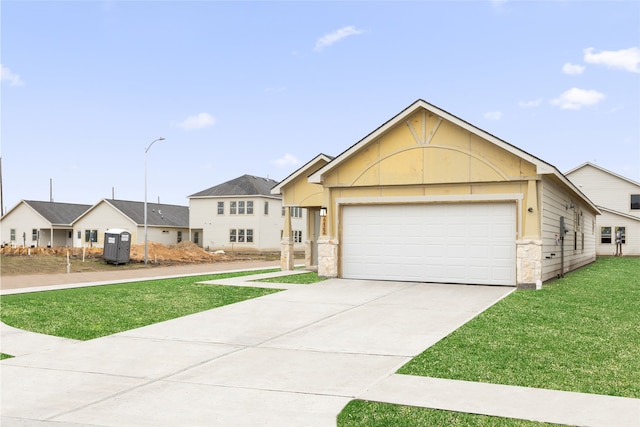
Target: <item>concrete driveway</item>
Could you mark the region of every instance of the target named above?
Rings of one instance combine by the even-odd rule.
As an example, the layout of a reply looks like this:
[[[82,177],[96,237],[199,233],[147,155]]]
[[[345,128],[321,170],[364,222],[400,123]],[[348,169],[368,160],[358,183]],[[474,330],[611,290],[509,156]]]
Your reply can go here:
[[[153,426],[265,425],[270,426],[335,426],[336,416],[349,401],[365,393],[409,360],[511,292],[512,288],[498,287],[384,282],[334,279],[311,285],[299,285],[278,293],[86,342],[63,341],[48,348],[2,361],[2,426],[48,425]]]

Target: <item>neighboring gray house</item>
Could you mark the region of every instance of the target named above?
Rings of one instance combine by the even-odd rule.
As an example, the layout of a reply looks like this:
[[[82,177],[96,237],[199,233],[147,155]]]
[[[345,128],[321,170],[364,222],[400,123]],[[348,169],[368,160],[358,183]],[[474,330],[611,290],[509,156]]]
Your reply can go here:
[[[189,200],[189,223],[191,231],[191,240],[200,246],[210,250],[217,250],[247,252],[260,252],[279,251],[284,221],[284,212],[280,195],[271,195],[271,190],[278,182],[274,180],[250,175],[245,175],[188,196]],[[304,250],[303,238],[306,234],[306,215],[301,208],[292,208],[292,225],[296,250]]]
[[[0,220],[1,237],[3,245],[31,247],[57,246],[68,247],[73,245],[72,222],[88,210],[91,205],[28,200],[22,200],[4,215]]]
[[[144,244],[144,202],[107,199],[102,199],[77,218],[72,224],[74,232],[73,247],[89,246],[94,247],[103,247],[105,231],[109,229],[124,229],[131,233],[132,244]],[[166,244],[174,244],[184,240],[189,240],[189,210],[187,206],[153,203],[147,203],[147,229],[148,241]]]
[[[631,255],[640,256],[640,183],[605,169],[592,163],[587,162],[571,170],[565,174],[582,192],[598,206],[603,215],[596,217],[596,255],[615,255],[615,237],[617,231],[621,231],[623,235],[622,251],[624,255]]]

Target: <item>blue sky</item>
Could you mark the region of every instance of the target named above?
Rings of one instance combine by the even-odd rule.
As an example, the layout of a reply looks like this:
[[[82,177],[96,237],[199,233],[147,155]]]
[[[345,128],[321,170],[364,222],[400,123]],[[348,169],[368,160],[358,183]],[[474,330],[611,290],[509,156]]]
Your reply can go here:
[[[153,144],[147,155],[148,200],[187,206],[189,195],[247,173],[280,180],[319,153],[338,155],[419,98],[423,99],[555,166],[563,173],[588,161],[640,182],[640,1],[421,1],[286,2],[148,1],[3,1],[1,5],[1,145],[4,211],[24,199],[49,200],[51,181],[54,201],[93,204],[103,198],[144,200],[144,149],[158,137],[167,138]]]

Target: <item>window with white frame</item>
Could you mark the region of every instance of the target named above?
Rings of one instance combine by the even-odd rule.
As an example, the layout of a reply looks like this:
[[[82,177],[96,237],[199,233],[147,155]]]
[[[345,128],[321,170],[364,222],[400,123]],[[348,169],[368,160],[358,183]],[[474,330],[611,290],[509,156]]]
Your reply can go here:
[[[177,243],[180,243],[182,240],[182,231],[177,231]]]
[[[269,203],[270,202],[266,201],[264,203],[264,215],[269,215]]]
[[[630,197],[630,209],[633,210],[640,210],[640,194],[631,194]]]
[[[38,239],[38,230],[36,229],[32,229],[32,241],[37,241]]]
[[[254,239],[253,233],[253,229],[229,229],[229,243],[253,243]]]
[[[625,244],[626,242],[626,230],[624,226],[617,226],[619,227],[615,227],[615,232],[616,240],[618,237],[618,233],[620,233],[620,237],[621,241],[620,243]]]
[[[302,218],[302,208],[300,207],[290,207],[290,214],[292,218]],[[286,207],[282,207],[282,216],[285,216],[285,212]]]
[[[601,243],[605,244],[608,243],[612,243],[612,236],[611,227],[609,226],[602,226],[600,232],[600,237]]]
[[[231,215],[253,215],[254,211],[254,202],[250,200],[248,201],[241,200],[239,201],[230,201],[230,206],[229,210]]]
[[[220,215],[224,215],[224,201],[219,201],[217,204],[217,214]]]
[[[13,228],[11,229],[10,230],[10,241],[15,241],[16,239],[16,230],[17,229]]]
[[[295,230],[293,231],[294,237],[294,243],[302,243],[302,231],[300,230]]]

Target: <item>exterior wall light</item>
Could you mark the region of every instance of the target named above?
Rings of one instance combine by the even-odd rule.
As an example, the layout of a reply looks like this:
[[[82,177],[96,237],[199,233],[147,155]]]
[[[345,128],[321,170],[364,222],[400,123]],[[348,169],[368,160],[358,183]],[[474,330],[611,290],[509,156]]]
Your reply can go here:
[[[327,208],[325,207],[321,207],[319,213],[320,217],[326,217],[327,215]]]

